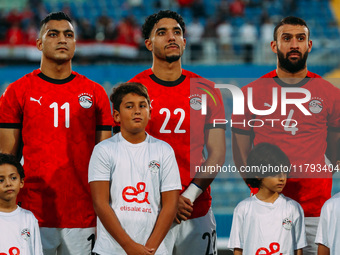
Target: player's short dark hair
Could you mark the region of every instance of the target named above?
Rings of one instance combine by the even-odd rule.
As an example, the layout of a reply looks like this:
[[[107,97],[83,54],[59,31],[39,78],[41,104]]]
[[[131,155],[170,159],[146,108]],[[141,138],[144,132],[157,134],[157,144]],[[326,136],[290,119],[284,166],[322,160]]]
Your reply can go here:
[[[130,93],[132,93],[145,97],[149,105],[150,105],[150,100],[147,89],[143,84],[134,82],[128,82],[118,85],[115,89],[114,87],[110,96],[110,100],[113,104],[114,109],[118,111],[119,111],[121,102],[122,102],[124,96]]]
[[[249,154],[247,160],[247,167],[246,178],[245,180],[247,184],[254,188],[259,188],[262,182],[263,178],[271,176],[275,176],[283,172],[288,174],[290,167],[290,162],[286,154],[277,146],[272,144],[266,143],[260,143],[253,148]],[[269,171],[264,171],[266,169]]]
[[[185,31],[185,23],[181,15],[173,11],[167,10],[162,10],[157,13],[151,15],[146,18],[144,23],[142,27],[142,34],[144,38],[145,39],[149,39],[151,32],[154,27],[159,21],[160,20],[164,18],[168,18],[176,20],[180,26],[183,32],[184,35]]]
[[[46,23],[47,23],[52,20],[56,20],[58,21],[65,20],[71,23],[72,25],[72,21],[70,17],[65,13],[60,11],[61,12],[55,12],[49,13],[42,21],[41,19],[40,26],[40,34],[42,30],[42,29]]]
[[[8,154],[0,153],[0,166],[6,164],[8,164],[13,166],[17,169],[18,173],[19,174],[21,179],[23,179],[25,177],[24,170],[22,166],[18,160],[14,155]]]
[[[276,25],[273,35],[274,41],[277,41],[277,31],[279,28],[280,27],[284,25],[296,25],[305,26],[308,30],[308,40],[310,37],[310,31],[309,27],[308,27],[306,22],[302,19],[297,17],[291,16],[289,16],[284,18]]]

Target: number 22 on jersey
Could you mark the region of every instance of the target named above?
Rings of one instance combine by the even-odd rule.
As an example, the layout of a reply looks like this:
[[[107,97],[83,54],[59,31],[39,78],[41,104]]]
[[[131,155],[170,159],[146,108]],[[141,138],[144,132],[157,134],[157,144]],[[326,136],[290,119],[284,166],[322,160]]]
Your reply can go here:
[[[161,133],[172,133],[172,130],[168,129],[167,130],[167,125],[171,117],[171,111],[167,108],[161,108],[159,112],[162,116],[165,112],[165,118],[163,123],[159,131]],[[182,129],[181,128],[183,122],[185,118],[185,112],[183,109],[179,108],[178,108],[174,110],[173,114],[175,115],[180,114],[180,118],[173,132],[176,133],[186,133],[186,130]]]

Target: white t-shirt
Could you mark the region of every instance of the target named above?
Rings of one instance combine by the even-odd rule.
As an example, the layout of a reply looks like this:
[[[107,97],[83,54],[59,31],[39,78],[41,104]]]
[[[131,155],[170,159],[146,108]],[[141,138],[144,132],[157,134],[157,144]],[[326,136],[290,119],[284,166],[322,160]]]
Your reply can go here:
[[[138,144],[132,144],[125,140],[119,132],[113,137],[103,141],[95,146],[89,165],[89,182],[96,181],[110,181],[110,204],[118,218],[123,228],[132,239],[136,242],[144,245],[150,236],[155,225],[159,213],[161,209],[161,192],[176,190],[181,190],[181,185],[179,171],[173,150],[170,145],[147,134],[146,140]],[[124,250],[119,245],[106,230],[99,219],[97,217],[97,232],[98,236],[93,251],[102,255],[111,254],[125,254]],[[159,247],[156,254],[167,254],[166,246],[162,243]]]
[[[315,241],[318,244],[322,244],[330,249],[330,254],[332,255],[339,254],[340,248],[340,192],[333,196],[333,197],[326,201],[322,208],[319,223]]]
[[[240,202],[234,210],[232,226],[228,247],[231,248],[238,248],[243,249],[243,254],[271,254],[294,255],[294,250],[301,249],[307,245],[305,233],[304,215],[303,210],[297,202],[280,194],[276,201],[272,203],[263,202],[255,196],[250,197]]]
[[[18,206],[16,210],[12,212],[8,213],[4,212],[0,212],[0,253],[10,254],[31,255],[43,255],[39,227],[38,222],[33,213]]]

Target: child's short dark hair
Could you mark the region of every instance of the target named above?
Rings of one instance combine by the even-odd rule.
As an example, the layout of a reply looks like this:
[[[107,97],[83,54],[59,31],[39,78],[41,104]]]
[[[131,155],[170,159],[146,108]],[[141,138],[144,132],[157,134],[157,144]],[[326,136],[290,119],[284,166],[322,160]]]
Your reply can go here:
[[[283,172],[288,174],[290,167],[290,162],[286,154],[277,146],[272,144],[266,143],[260,143],[253,148],[249,154],[247,160],[247,167],[246,178],[245,180],[247,184],[254,188],[259,188],[262,182],[263,178],[271,176],[275,176]]]
[[[24,170],[22,166],[15,156],[8,154],[0,153],[0,166],[6,164],[12,165],[12,166],[16,167],[16,168],[21,179],[23,179],[25,177]]]
[[[120,107],[120,105],[124,96],[130,93],[132,93],[145,97],[148,103],[149,106],[150,104],[150,100],[147,89],[143,84],[139,83],[131,82],[126,82],[128,83],[123,83],[114,88],[110,96],[110,100],[113,104],[114,109],[118,111],[119,111]]]
[[[181,15],[173,11],[167,10],[162,10],[157,13],[151,15],[146,18],[144,23],[142,27],[142,34],[144,38],[145,39],[149,39],[150,35],[151,32],[154,27],[159,21],[160,20],[164,18],[168,18],[176,20],[180,26],[183,32],[184,35],[185,31],[185,23]]]

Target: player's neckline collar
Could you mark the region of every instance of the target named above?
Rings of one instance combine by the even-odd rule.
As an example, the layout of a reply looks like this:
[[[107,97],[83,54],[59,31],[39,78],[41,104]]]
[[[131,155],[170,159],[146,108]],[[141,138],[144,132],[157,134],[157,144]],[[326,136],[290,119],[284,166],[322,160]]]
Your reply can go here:
[[[40,78],[48,82],[55,84],[64,84],[69,82],[73,80],[76,76],[75,74],[71,73],[72,74],[68,77],[64,79],[54,79],[47,76],[41,72],[38,75]]]
[[[186,76],[182,74],[181,75],[177,80],[173,81],[166,81],[162,80],[155,76],[155,74],[151,74],[150,77],[153,81],[163,86],[171,87],[176,86],[180,84],[185,80]]]
[[[301,87],[305,85],[310,79],[311,78],[307,76],[304,78],[299,82],[295,84],[290,84],[286,83],[283,81],[277,76],[276,76],[272,78],[274,79],[274,81],[279,85],[282,87]]]

